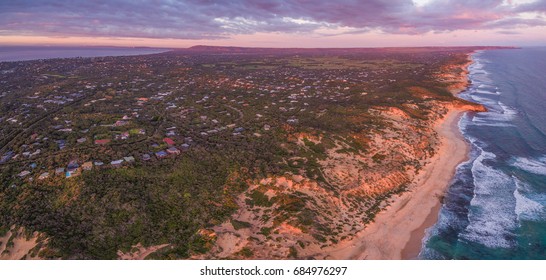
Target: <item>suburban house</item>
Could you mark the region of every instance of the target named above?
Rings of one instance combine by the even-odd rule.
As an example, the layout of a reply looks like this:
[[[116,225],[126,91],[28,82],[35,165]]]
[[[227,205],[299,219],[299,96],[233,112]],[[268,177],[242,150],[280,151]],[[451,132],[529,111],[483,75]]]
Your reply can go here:
[[[166,157],[169,155],[164,151],[158,151],[160,152],[156,152],[155,155],[158,159],[161,159]]]
[[[67,171],[65,173],[65,177],[68,178],[77,176],[81,174],[81,172],[79,168],[79,167],[75,169],[67,169]]]
[[[127,156],[129,157],[124,157],[124,160],[129,163],[135,162],[135,158],[132,156]]]
[[[116,135],[116,139],[119,140],[125,140],[129,138],[130,134],[128,131],[124,131],[126,132],[122,132],[121,134]]]
[[[43,172],[45,173],[40,174],[38,178],[39,180],[43,180],[48,178],[49,177],[49,173],[47,172]]]
[[[118,120],[120,121],[116,121],[113,125],[114,127],[118,127],[123,126],[128,124],[128,122],[126,121]]]
[[[174,146],[175,144],[175,142],[170,138],[167,137],[162,140],[166,143],[166,144],[170,146]]]
[[[17,175],[22,178],[30,174],[31,172],[26,170],[21,172]]]
[[[175,147],[171,147],[166,150],[169,154],[174,154],[178,155],[180,154],[180,150]]]
[[[121,167],[122,164],[124,160],[122,159],[118,160],[115,160],[111,162],[112,167]]]
[[[68,171],[72,172],[78,169],[79,169],[79,165],[76,161],[72,161],[68,164],[67,169]]]
[[[97,145],[104,145],[109,143],[110,141],[110,139],[97,139],[99,140],[95,140],[94,143]]]
[[[93,165],[94,164],[90,161],[86,162],[82,164],[82,169],[88,171],[92,169]]]

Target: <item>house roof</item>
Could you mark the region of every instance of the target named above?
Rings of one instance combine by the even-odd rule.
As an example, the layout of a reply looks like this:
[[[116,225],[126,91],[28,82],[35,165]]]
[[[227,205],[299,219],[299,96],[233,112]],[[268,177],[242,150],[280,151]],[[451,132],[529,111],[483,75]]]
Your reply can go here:
[[[99,140],[95,140],[95,144],[100,145],[106,144],[110,142],[110,139],[101,139]]]
[[[128,162],[134,161],[136,159],[132,156],[127,156],[129,157],[124,157],[124,160]]]
[[[162,140],[168,145],[175,145],[175,142],[170,138],[167,137]]]
[[[167,156],[167,153],[164,151],[158,151],[160,152],[156,152],[155,155],[158,156]]]

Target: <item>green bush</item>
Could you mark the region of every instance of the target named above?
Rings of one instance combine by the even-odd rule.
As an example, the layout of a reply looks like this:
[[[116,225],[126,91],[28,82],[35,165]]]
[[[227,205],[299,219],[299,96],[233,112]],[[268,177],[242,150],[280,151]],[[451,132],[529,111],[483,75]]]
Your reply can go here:
[[[250,228],[251,226],[251,224],[247,222],[237,220],[233,219],[231,219],[231,223],[235,230],[238,230],[244,228]]]

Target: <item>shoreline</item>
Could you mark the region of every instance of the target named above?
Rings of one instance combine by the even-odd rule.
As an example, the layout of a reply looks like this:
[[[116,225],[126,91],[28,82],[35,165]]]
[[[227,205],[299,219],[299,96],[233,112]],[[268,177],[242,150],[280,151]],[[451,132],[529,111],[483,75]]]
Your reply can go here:
[[[442,143],[440,149],[444,148],[447,144],[447,149],[442,156],[439,151],[438,156],[444,158],[450,156],[450,150],[457,150],[451,154],[453,158],[450,163],[456,162],[456,164],[445,167],[450,170],[450,176],[442,184],[437,187],[436,195],[438,196],[425,219],[419,227],[410,232],[410,238],[401,251],[401,259],[416,259],[423,246],[422,242],[426,234],[426,230],[438,222],[438,216],[442,205],[441,201],[451,182],[453,181],[457,166],[469,159],[470,146],[464,137],[458,125],[459,122],[466,110],[450,109],[443,124],[439,125],[438,130],[439,134],[443,133]],[[437,159],[437,162],[431,163],[430,170],[420,175],[427,176],[423,174],[434,172],[441,159]],[[425,177],[425,182],[417,182],[424,185],[429,183]],[[420,176],[417,180],[424,180]]]
[[[392,198],[392,204],[379,212],[374,221],[352,239],[347,241],[341,242],[334,248],[322,254],[326,259],[362,259],[385,260],[416,259],[421,249],[422,240],[425,235],[425,230],[436,223],[441,205],[441,199],[453,178],[457,166],[468,158],[470,147],[464,138],[458,126],[459,120],[467,110],[450,106],[448,111],[444,117],[436,122],[435,129],[438,133],[441,142],[437,152],[430,161],[416,177],[415,186],[410,190]]]

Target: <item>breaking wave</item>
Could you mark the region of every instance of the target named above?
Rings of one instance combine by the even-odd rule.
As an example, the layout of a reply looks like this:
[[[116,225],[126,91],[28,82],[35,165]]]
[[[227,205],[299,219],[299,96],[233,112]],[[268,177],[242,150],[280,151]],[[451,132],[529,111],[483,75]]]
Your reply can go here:
[[[513,159],[513,163],[511,165],[515,167],[530,173],[546,176],[546,158],[531,159],[529,158],[521,157],[517,157]]]

